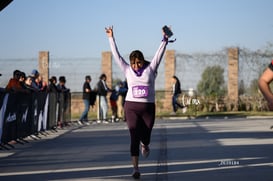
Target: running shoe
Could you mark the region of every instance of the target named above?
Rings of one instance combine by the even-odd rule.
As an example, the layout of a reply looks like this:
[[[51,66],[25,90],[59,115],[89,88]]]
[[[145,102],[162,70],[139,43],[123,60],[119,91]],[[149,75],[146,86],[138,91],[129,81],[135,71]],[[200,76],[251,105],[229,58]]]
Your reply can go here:
[[[134,169],[132,176],[134,179],[140,179],[140,174],[139,170],[136,170]]]

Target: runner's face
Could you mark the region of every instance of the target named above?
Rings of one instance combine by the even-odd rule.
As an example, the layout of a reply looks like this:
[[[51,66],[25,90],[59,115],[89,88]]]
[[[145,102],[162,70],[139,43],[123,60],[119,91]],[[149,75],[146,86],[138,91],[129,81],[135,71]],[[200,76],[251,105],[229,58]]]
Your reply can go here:
[[[138,58],[135,59],[130,61],[131,66],[133,70],[137,71],[141,68],[143,67],[144,63],[144,61],[143,60],[139,60]]]

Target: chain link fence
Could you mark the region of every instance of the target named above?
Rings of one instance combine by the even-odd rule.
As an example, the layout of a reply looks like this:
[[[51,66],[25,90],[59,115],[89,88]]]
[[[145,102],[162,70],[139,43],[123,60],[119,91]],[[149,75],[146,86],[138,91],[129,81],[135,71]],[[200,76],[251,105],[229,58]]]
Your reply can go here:
[[[260,75],[273,58],[272,44],[270,45],[264,50],[251,51],[251,50],[244,48],[239,48],[239,75],[238,79],[239,85],[239,110],[266,110],[263,98],[258,90],[257,81]],[[197,85],[202,79],[202,72],[209,66],[220,65],[224,70],[224,75],[225,85],[227,88],[228,78],[228,48],[225,48],[216,52],[208,53],[195,53],[189,54],[176,51],[176,76],[180,79],[182,90],[192,90],[197,91]],[[49,72],[49,76],[65,76],[67,81],[66,86],[73,92],[82,92],[82,85],[84,81],[85,75],[91,75],[92,79],[91,85],[94,89],[101,73],[101,58],[93,58],[89,57],[85,58],[56,58],[50,55]],[[12,76],[13,71],[17,69],[23,71],[24,71],[28,76],[33,69],[38,69],[38,58],[31,58],[27,59],[0,59],[0,72],[2,75],[0,78],[0,87],[5,87]],[[197,92],[197,94],[200,104],[199,109],[210,111],[214,111],[227,110],[231,109],[229,105],[226,105],[225,101],[227,96],[208,99],[203,97]],[[159,67],[158,74],[156,81],[156,91],[166,91],[168,92],[173,90],[165,90],[165,83],[166,81],[171,83],[171,80],[165,80],[165,73],[164,60],[163,60]],[[125,80],[124,76],[120,71],[116,64],[113,61],[113,80]],[[152,57],[145,57],[148,61],[152,59]]]

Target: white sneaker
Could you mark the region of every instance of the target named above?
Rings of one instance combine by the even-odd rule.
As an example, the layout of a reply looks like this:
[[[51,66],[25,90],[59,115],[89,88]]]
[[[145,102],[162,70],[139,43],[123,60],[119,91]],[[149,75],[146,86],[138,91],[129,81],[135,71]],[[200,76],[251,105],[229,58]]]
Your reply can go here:
[[[85,121],[85,125],[89,125],[91,124],[87,121],[86,123]]]
[[[185,108],[182,108],[182,113],[186,113],[187,109],[187,107],[183,107]]]
[[[82,121],[78,120],[78,124],[81,125],[82,125]]]
[[[103,120],[104,125],[105,124],[106,124],[110,123],[106,120]]]

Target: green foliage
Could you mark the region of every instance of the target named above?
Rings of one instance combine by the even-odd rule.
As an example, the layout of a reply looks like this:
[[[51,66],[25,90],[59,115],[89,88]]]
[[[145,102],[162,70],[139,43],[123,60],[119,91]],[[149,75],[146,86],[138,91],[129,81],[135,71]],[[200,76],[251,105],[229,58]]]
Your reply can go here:
[[[224,85],[225,85],[224,77],[223,72],[224,74],[224,69],[218,65],[216,66],[210,66],[206,68],[202,74],[202,78],[199,82],[197,86],[197,89],[199,93],[205,96],[220,96],[224,95],[225,91]]]

